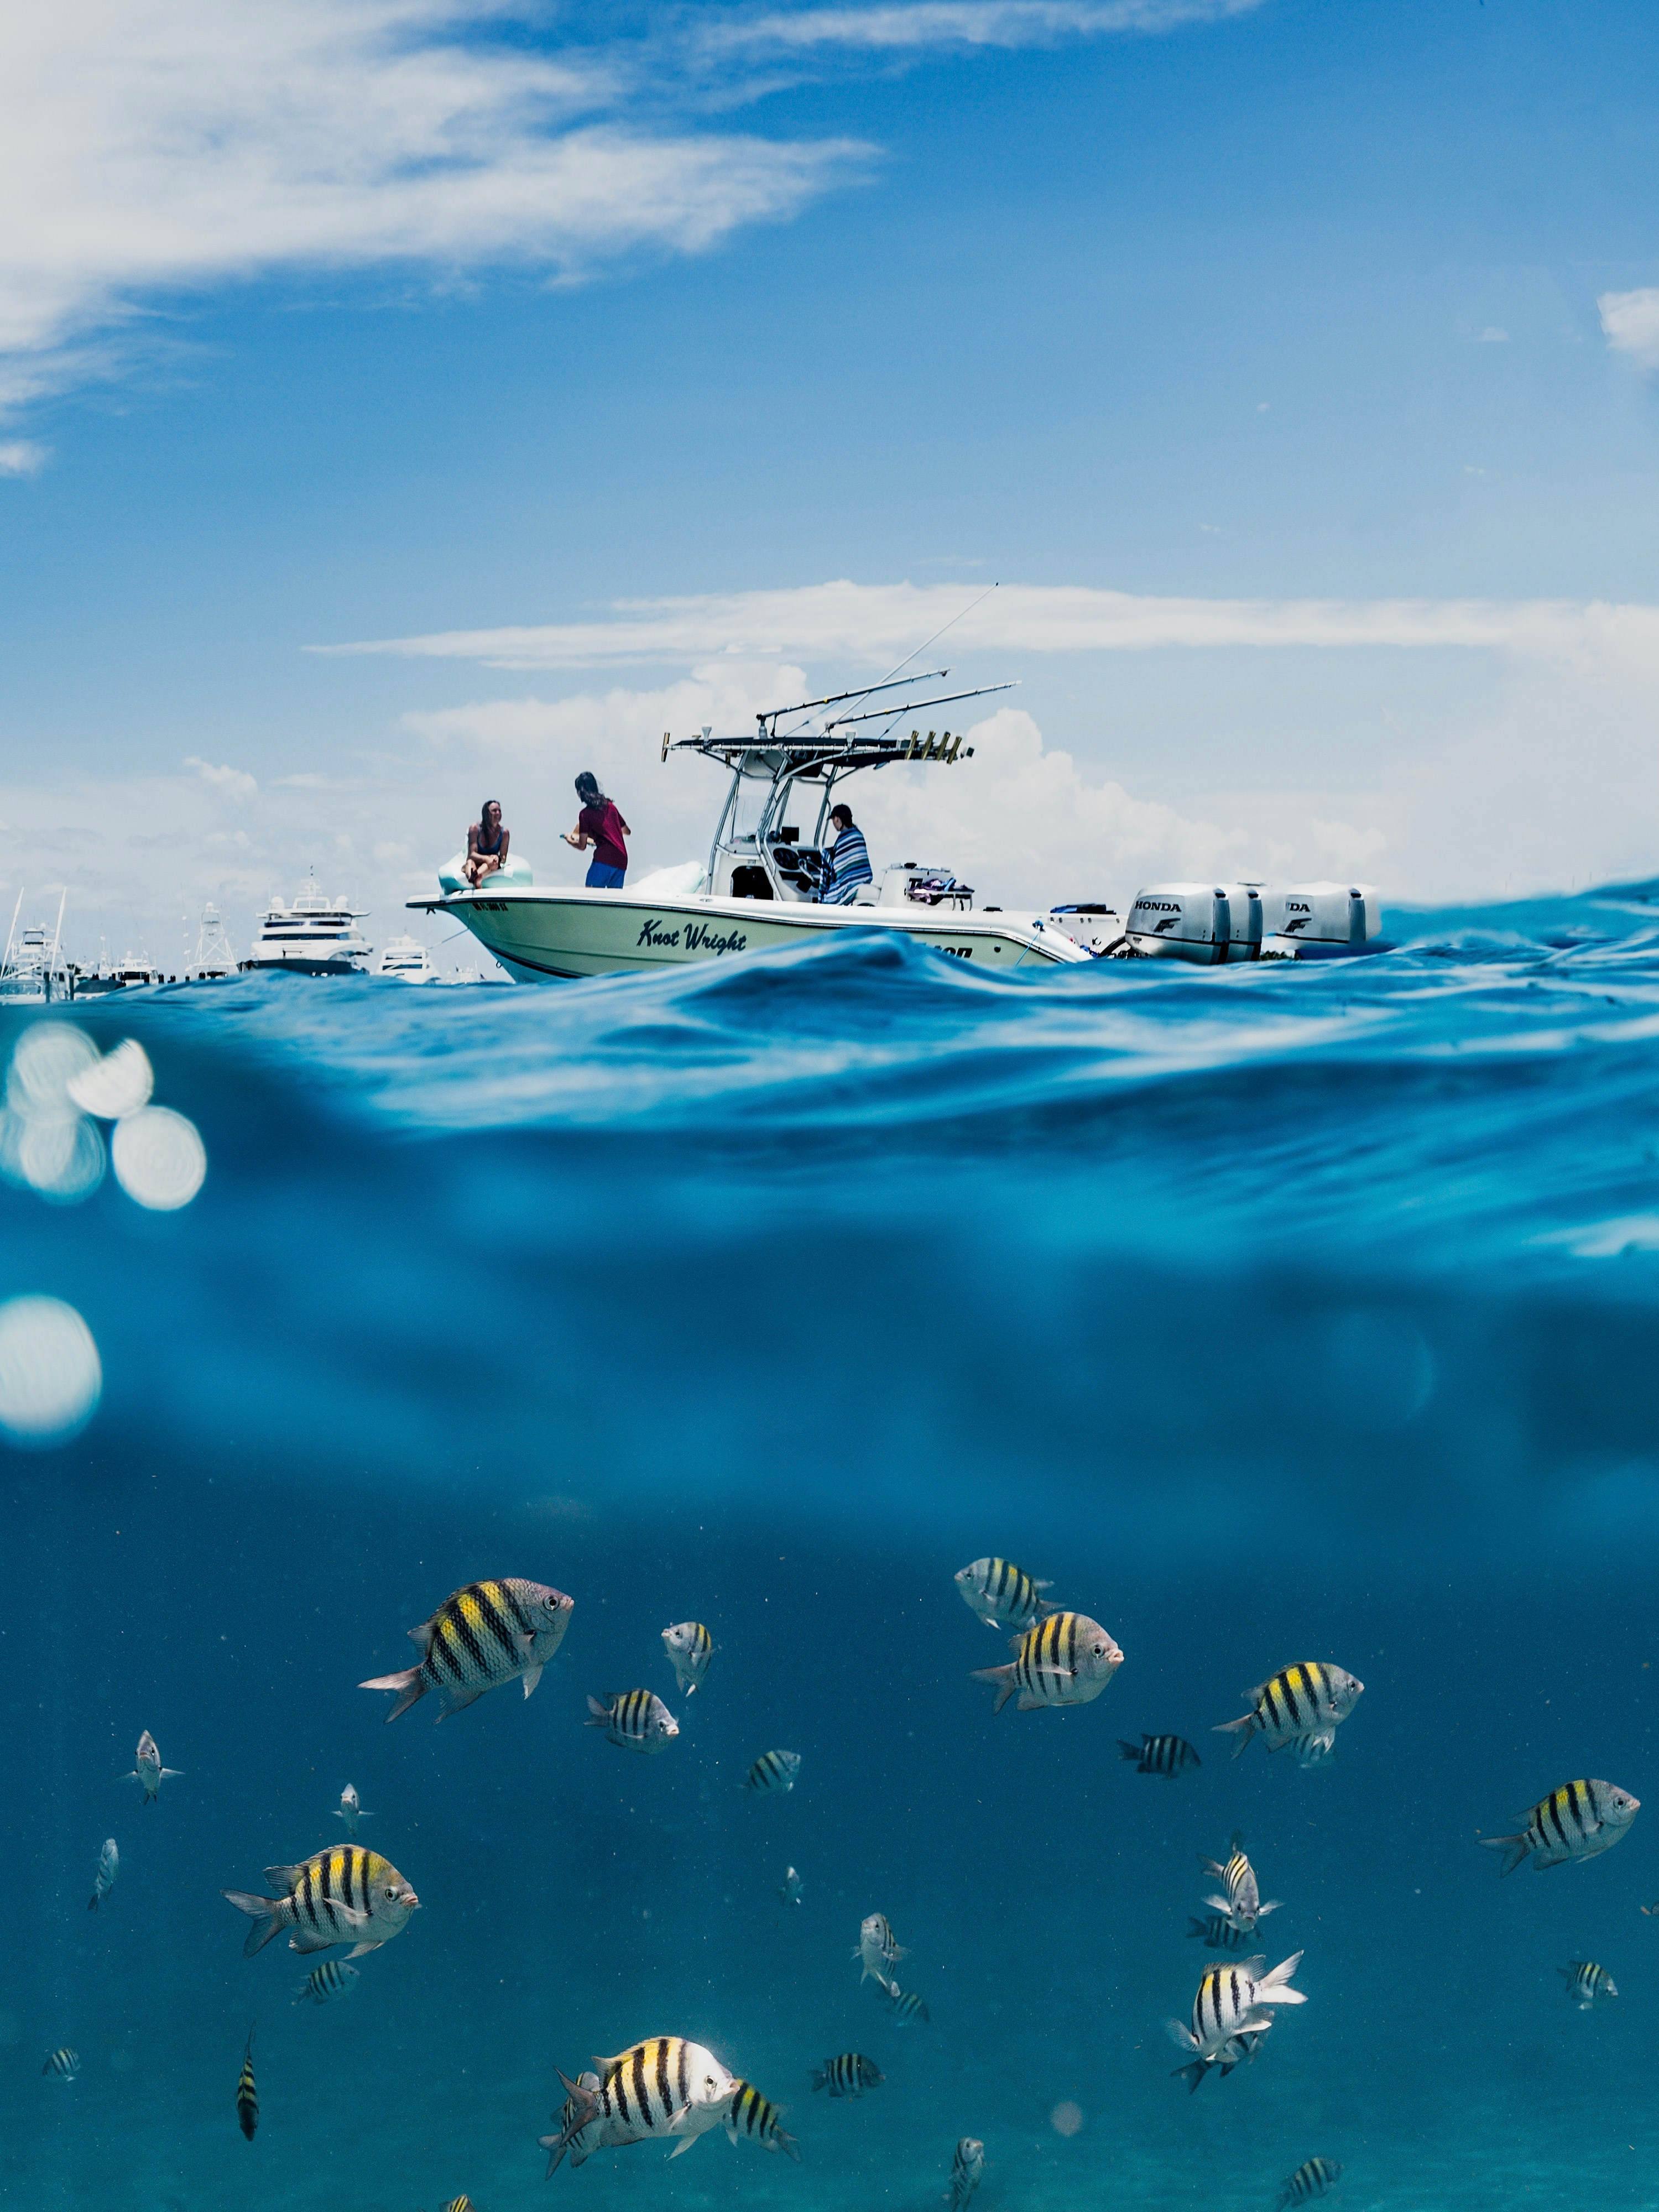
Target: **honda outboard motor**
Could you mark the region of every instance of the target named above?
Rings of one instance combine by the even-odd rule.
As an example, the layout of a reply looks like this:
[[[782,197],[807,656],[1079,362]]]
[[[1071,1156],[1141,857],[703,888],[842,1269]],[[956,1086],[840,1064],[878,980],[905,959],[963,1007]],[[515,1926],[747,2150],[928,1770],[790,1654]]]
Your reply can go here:
[[[1363,951],[1380,933],[1380,910],[1375,889],[1325,882],[1266,889],[1261,894],[1264,928],[1261,951],[1268,957],[1333,957],[1340,953]]]
[[[1262,900],[1254,885],[1175,883],[1151,886],[1139,892],[1129,913],[1121,952],[1127,957],[1173,957],[1199,964],[1218,964],[1257,959],[1262,945]]]

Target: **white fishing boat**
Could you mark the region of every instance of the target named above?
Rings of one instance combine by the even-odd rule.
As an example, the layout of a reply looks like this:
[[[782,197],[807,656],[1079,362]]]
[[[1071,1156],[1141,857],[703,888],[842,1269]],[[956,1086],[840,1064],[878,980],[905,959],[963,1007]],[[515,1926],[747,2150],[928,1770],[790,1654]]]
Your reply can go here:
[[[165,980],[162,973],[145,958],[129,951],[118,962],[101,958],[94,969],[76,973],[72,994],[77,999],[92,998],[123,990],[151,987]]]
[[[818,902],[830,869],[823,842],[836,792],[850,775],[899,764],[950,769],[974,757],[959,732],[893,733],[895,720],[1006,685],[870,708],[866,702],[881,691],[911,691],[950,672],[944,671],[758,714],[755,738],[715,738],[709,728],[679,741],[665,733],[660,757],[687,750],[721,763],[731,779],[706,861],[660,871],[623,890],[539,887],[521,860],[472,890],[452,862],[441,875],[441,895],[409,902],[414,910],[453,912],[515,977],[542,981],[656,969],[820,941],[827,933],[881,928],[997,972],[1084,962],[1122,938],[1118,917],[1102,902],[1043,911],[975,908],[975,892],[945,867],[909,861],[890,865],[847,905]],[[835,708],[811,730],[780,732],[779,724]],[[889,725],[878,735],[862,726]]]
[[[42,1003],[71,995],[71,978],[61,957],[62,927],[67,891],[62,890],[56,923],[51,929],[44,926],[19,927],[24,892],[20,888],[0,966],[0,1003]]]
[[[406,935],[392,939],[381,951],[372,972],[378,977],[389,977],[415,985],[428,984],[437,980],[437,970],[426,947],[416,939]]]
[[[243,972],[279,969],[319,976],[339,976],[366,973],[372,949],[356,926],[367,911],[353,909],[343,896],[331,901],[318,890],[313,877],[289,905],[276,895],[262,916],[248,958],[240,964]]]

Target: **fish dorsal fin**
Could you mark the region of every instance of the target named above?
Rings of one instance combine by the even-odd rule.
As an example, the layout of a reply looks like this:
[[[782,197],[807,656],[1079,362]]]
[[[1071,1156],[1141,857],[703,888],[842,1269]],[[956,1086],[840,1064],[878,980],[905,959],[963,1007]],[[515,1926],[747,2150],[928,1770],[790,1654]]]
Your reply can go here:
[[[1238,1962],[1237,1970],[1253,1981],[1261,1978],[1267,1966],[1267,1954],[1257,1954]]]
[[[406,1632],[410,1641],[414,1641],[424,1652],[431,1643],[434,1631],[435,1615]]]
[[[264,1877],[272,1887],[285,1892],[291,1892],[297,1884],[303,1869],[301,1865],[277,1865],[265,1869]]]

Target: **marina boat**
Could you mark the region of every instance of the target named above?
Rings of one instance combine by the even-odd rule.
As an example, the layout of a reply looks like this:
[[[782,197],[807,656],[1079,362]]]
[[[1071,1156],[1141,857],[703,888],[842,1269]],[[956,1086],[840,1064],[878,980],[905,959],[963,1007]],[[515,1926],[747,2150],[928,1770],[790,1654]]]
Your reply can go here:
[[[215,903],[209,902],[203,908],[195,952],[187,964],[187,974],[192,981],[222,981],[235,974],[237,965],[230,940]]]
[[[339,976],[366,973],[372,949],[356,926],[366,911],[352,909],[344,897],[330,900],[318,890],[313,877],[289,905],[276,896],[263,916],[247,960],[240,963],[242,972],[279,969],[319,976]]]
[[[76,972],[73,981],[73,995],[77,999],[88,999],[123,990],[151,987],[165,980],[161,972],[143,957],[128,951],[118,963],[100,959],[95,969]]]
[[[755,738],[664,737],[660,758],[687,750],[722,765],[730,781],[706,862],[660,872],[623,890],[537,887],[523,862],[473,890],[450,865],[438,897],[409,902],[414,910],[453,912],[516,978],[541,981],[650,969],[811,943],[828,933],[878,927],[996,972],[1085,962],[1122,937],[1118,917],[1102,903],[1042,912],[974,907],[975,892],[945,867],[908,861],[889,866],[848,905],[818,903],[828,866],[823,843],[835,794],[852,775],[905,763],[942,772],[969,762],[975,749],[951,731],[893,732],[895,720],[1006,685],[871,708],[866,702],[882,690],[911,691],[950,672],[945,672],[760,714]],[[811,730],[781,733],[778,725],[834,708]]]
[[[383,949],[372,971],[376,976],[394,978],[411,984],[428,984],[437,980],[437,970],[426,947],[413,937],[405,935],[392,939]]]
[[[62,926],[67,890],[61,893],[56,924],[50,929],[41,926],[19,927],[24,892],[20,889],[0,965],[0,1003],[44,1003],[71,995],[71,978],[60,957]]]

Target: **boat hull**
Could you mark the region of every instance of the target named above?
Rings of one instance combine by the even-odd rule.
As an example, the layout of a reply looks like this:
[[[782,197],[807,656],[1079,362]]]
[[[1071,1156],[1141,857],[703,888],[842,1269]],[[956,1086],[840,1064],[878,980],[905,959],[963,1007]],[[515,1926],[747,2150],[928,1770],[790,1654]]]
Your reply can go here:
[[[523,981],[551,981],[652,970],[748,954],[780,951],[845,930],[890,930],[981,968],[1000,971],[1077,963],[1092,957],[1068,938],[1004,923],[983,913],[865,907],[844,908],[696,896],[659,899],[622,890],[504,888],[493,894],[485,889],[410,903],[418,909],[453,914],[509,971]]]

